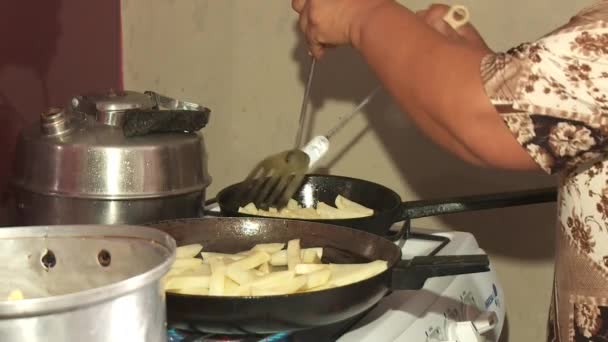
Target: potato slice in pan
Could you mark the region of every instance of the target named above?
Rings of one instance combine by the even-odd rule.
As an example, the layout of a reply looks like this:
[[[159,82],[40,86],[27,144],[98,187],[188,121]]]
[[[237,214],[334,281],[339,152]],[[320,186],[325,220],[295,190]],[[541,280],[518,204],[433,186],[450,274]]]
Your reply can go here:
[[[377,260],[368,263],[360,264],[331,264],[329,268],[331,272],[331,277],[329,281],[331,286],[343,286],[365,280],[374,276],[384,271],[388,268],[386,261],[381,260]]]
[[[270,260],[270,254],[263,252],[255,252],[250,255],[238,260],[231,263],[228,267],[231,268],[245,270],[253,269]]]
[[[306,285],[307,280],[307,276],[299,276],[283,282],[272,287],[251,287],[251,295],[256,296],[282,295],[287,294],[292,294],[296,292],[301,288]]]
[[[307,281],[305,285],[301,289],[306,290],[322,286],[328,283],[331,276],[331,272],[328,267],[305,275]]]
[[[210,276],[182,276],[178,275],[176,276],[170,277],[166,279],[165,289],[172,290],[178,289],[193,288],[208,288],[210,283]]]
[[[188,258],[192,258],[197,255],[202,251],[203,247],[201,244],[190,244],[188,245],[180,246],[176,248],[176,258],[179,259]]]
[[[209,282],[209,295],[220,296],[224,294],[225,279],[226,271],[226,267],[222,258],[211,258],[210,262],[211,274]]]
[[[257,279],[259,277],[255,272],[255,270],[243,270],[239,268],[235,268],[227,267],[225,275],[229,278],[236,283],[240,285],[246,285]]]
[[[195,267],[203,263],[202,259],[196,258],[185,258],[181,259],[175,259],[175,260],[171,268],[174,269],[183,269]]]
[[[285,247],[285,243],[266,243],[262,244],[258,244],[254,246],[251,250],[252,251],[257,251],[264,252],[270,254],[272,254],[281,250]]]
[[[168,290],[167,292],[190,295],[209,295],[209,289],[207,288],[201,288],[191,287],[193,288],[188,288],[176,289]]]
[[[374,210],[366,207],[360,204],[350,200],[341,195],[338,195],[335,200],[335,206],[339,209],[350,213],[352,218],[358,217],[362,217],[371,216],[374,214]]]
[[[257,268],[258,272],[259,270],[263,275],[271,273],[271,268],[268,262],[266,262],[262,264]]]
[[[296,265],[294,270],[297,275],[301,275],[310,273],[318,271],[323,269],[327,269],[330,267],[326,264],[314,263],[311,264],[307,263],[303,263]]]
[[[287,250],[281,250],[271,255],[270,264],[273,266],[283,266],[287,265]],[[317,247],[312,248],[300,248],[300,258],[305,259],[309,259],[310,257],[308,253],[313,253],[308,251],[314,251],[314,252],[319,260],[322,258],[323,252],[323,248]]]
[[[202,252],[201,255],[203,258],[203,263],[208,263],[211,258],[222,258],[226,261],[235,261],[240,260],[246,257],[245,255],[235,254],[220,253],[212,252]]]
[[[287,247],[287,261],[289,271],[294,269],[296,265],[301,263],[301,255],[300,240],[298,239],[293,239],[288,242]]]

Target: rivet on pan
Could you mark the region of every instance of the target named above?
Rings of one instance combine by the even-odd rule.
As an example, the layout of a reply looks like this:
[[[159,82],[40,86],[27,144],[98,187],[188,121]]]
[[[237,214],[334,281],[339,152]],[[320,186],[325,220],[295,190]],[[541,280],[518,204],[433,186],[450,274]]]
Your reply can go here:
[[[44,269],[48,271],[49,269],[53,268],[56,264],[56,259],[55,255],[52,250],[45,249],[42,254],[40,261]]]
[[[98,263],[103,267],[107,267],[110,265],[111,261],[111,257],[110,253],[106,250],[104,249],[99,252],[98,255],[97,260],[98,258]]]

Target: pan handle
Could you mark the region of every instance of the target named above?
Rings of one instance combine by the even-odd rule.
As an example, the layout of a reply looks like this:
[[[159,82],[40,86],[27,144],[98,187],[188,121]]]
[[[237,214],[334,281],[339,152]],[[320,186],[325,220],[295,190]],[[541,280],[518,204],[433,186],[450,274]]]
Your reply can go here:
[[[476,273],[488,272],[490,263],[487,255],[481,254],[479,255],[460,255],[438,256],[429,256],[415,257],[409,260],[402,260],[393,268],[392,272],[391,289],[396,290],[415,290],[423,288],[427,278]]]
[[[553,187],[514,192],[508,192],[469,196],[457,197],[449,199],[411,201],[402,203],[399,221],[432,216],[470,211],[534,204],[549,202],[553,202],[557,200],[557,189]]]

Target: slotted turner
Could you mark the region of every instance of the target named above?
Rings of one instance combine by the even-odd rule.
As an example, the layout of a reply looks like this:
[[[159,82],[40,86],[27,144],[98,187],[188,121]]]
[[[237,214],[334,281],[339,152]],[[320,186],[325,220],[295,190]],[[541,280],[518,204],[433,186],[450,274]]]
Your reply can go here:
[[[300,118],[295,148],[268,157],[261,161],[250,173],[244,182],[243,192],[241,193],[239,202],[243,205],[253,203],[259,208],[267,209],[273,207],[278,209],[283,208],[292,197],[299,187],[308,170],[321,158],[326,154],[329,148],[329,139],[346,125],[372,98],[380,90],[379,86],[373,91],[350,113],[324,135],[316,136],[304,146],[299,148],[311,83],[315,65],[315,61],[313,58],[311,65],[303,102],[300,114]],[[470,15],[468,9],[461,5],[453,5],[443,18],[449,25],[456,29],[464,25],[469,21]]]
[[[300,185],[307,171],[319,161],[327,152],[329,148],[329,139],[339,131],[364,108],[381,88],[378,87],[359,103],[355,109],[344,117],[324,135],[316,136],[301,148],[289,150],[270,156],[260,162],[250,173],[244,182],[245,186],[239,202],[246,204],[252,202],[259,208],[274,207],[278,209],[284,207]]]

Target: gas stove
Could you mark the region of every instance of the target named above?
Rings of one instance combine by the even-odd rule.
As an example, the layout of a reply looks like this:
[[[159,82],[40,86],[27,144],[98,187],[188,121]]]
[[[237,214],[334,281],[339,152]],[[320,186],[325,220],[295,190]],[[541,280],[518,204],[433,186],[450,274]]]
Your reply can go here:
[[[415,291],[396,291],[388,295],[367,313],[348,321],[324,327],[289,333],[280,333],[268,336],[227,336],[210,334],[204,335],[177,330],[169,327],[169,342],[211,342],[215,341],[264,342],[302,341],[377,342],[391,341],[442,342],[497,342],[502,330],[505,316],[504,297],[501,286],[492,267],[490,272],[433,278],[428,279],[423,289]],[[408,239],[394,242],[402,248],[403,258],[408,259],[415,256],[438,255],[484,254],[473,235],[469,233],[454,231],[446,232],[413,228]]]

